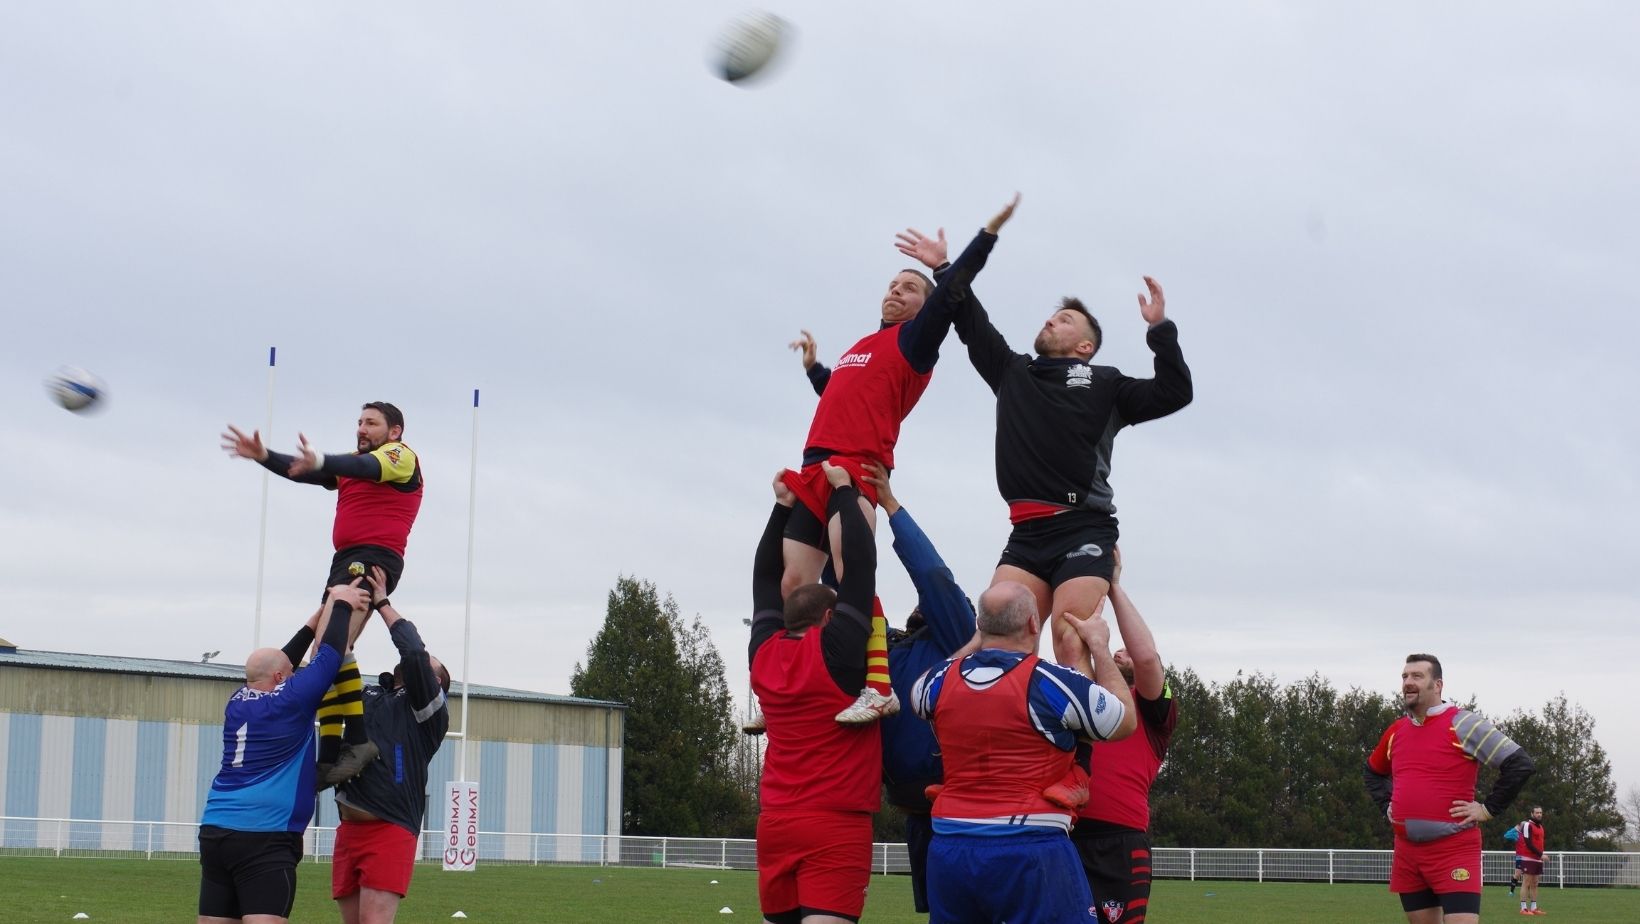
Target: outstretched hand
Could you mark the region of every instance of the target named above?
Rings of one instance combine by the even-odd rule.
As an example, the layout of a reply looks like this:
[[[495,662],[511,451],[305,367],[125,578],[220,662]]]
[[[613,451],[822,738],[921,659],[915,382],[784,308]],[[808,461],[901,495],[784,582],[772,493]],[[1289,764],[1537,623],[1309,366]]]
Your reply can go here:
[[[813,367],[817,361],[817,344],[811,333],[806,330],[800,330],[800,337],[788,344],[789,349],[800,352],[803,366],[806,370]]]
[[[260,462],[267,458],[268,452],[261,440],[259,430],[255,430],[248,436],[237,428],[230,424],[227,431],[221,434],[221,447],[231,455]]]
[[[1143,278],[1150,295],[1149,301],[1142,293],[1137,296],[1143,319],[1151,326],[1155,326],[1165,320],[1165,299],[1161,285],[1153,277],[1145,276]]]
[[[1010,219],[1021,199],[1020,195],[1017,191],[1011,202],[992,218],[986,226],[986,231],[994,235],[998,233],[1003,225]]]
[[[1102,614],[1097,610],[1086,619],[1081,619],[1072,612],[1067,610],[1062,614],[1062,618],[1072,629],[1078,638],[1091,651],[1101,651],[1109,654],[1110,629]]]
[[[909,228],[902,232],[896,234],[897,242],[896,247],[902,253],[917,260],[930,269],[935,269],[946,262],[948,251],[944,228],[937,229],[937,238],[928,238],[916,229]]]
[[[339,602],[347,603],[355,611],[368,609],[371,601],[369,589],[361,586],[364,580],[361,576],[346,584],[341,584],[330,587],[328,591],[328,599],[330,603]]]
[[[775,474],[772,484],[777,503],[782,506],[791,507],[795,504],[796,498],[795,494],[785,482],[785,470],[780,470]]]
[[[849,486],[852,482],[851,476],[848,470],[842,467],[833,465],[828,461],[822,461],[821,468],[828,482],[834,489]]]
[[[900,509],[900,504],[891,489],[889,471],[877,461],[869,461],[864,464],[864,473],[861,480],[875,489],[879,504],[887,515],[892,516]]]
[[[289,476],[294,478],[318,469],[320,465],[320,459],[318,454],[309,443],[304,434],[299,433],[298,451],[288,469]]]

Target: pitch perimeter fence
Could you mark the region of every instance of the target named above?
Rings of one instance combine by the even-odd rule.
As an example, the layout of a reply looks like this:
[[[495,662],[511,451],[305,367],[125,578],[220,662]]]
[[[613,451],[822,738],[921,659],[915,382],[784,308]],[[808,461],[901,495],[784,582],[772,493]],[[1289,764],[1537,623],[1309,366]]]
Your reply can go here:
[[[479,832],[479,863],[753,870],[757,866],[754,840],[491,832]],[[1357,850],[1156,847],[1153,851],[1153,876],[1169,879],[1387,883],[1393,854],[1388,850]],[[180,822],[118,821],[0,816],[0,856],[196,860],[198,824]],[[1550,852],[1546,860],[1542,882],[1559,887],[1640,886],[1640,853]],[[873,869],[883,874],[910,873],[906,848],[900,843],[875,843]],[[309,827],[304,842],[305,854],[315,862],[330,858],[334,848],[335,828]],[[1511,851],[1484,851],[1483,882],[1504,883],[1511,877],[1514,855]],[[437,863],[443,857],[440,831],[422,832],[419,848],[421,860]]]

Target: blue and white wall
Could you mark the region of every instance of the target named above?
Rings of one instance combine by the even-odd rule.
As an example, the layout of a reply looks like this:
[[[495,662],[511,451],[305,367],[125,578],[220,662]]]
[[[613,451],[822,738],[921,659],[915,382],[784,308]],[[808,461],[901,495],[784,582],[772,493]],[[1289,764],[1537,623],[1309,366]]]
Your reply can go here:
[[[0,821],[0,847],[192,852],[196,847],[196,825],[223,752],[221,724],[0,711],[0,815],[12,819],[68,819],[105,824],[64,824],[19,820]],[[617,724],[613,745],[474,740],[467,745],[466,776],[480,783],[480,828],[487,832],[595,835],[620,833],[621,751]],[[498,858],[577,861],[589,850],[580,837],[558,839],[533,845],[528,837],[489,837],[480,855]],[[430,827],[438,824],[437,809],[446,781],[455,779],[462,741],[448,738],[429,767]],[[539,720],[518,722],[546,730],[589,723],[577,720],[575,705],[505,703],[510,712],[541,710]],[[322,798],[316,823],[333,827],[337,820],[333,800]],[[483,730],[481,701],[473,697],[474,731]],[[176,822],[173,827],[120,822]],[[604,709],[595,709],[602,728]]]

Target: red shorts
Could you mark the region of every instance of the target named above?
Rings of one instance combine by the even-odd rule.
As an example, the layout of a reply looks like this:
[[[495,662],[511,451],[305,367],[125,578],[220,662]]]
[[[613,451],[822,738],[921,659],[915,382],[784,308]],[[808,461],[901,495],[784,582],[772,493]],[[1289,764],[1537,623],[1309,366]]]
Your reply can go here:
[[[827,522],[827,511],[832,489],[819,463],[804,466],[798,473],[788,469],[784,474],[784,482],[794,493],[799,501],[823,523]],[[848,471],[855,486],[863,497],[873,506],[877,505],[876,489],[864,481],[866,457],[840,456],[831,456],[827,461]]]
[[[868,813],[828,812],[796,812],[774,813],[766,811],[759,815],[756,842],[761,910],[766,918],[800,909],[804,915],[827,914],[858,919],[863,909],[871,871],[872,845],[872,816]]]
[[[417,837],[396,824],[382,821],[356,821],[342,820],[337,828],[332,865],[332,898],[338,899],[355,894],[363,887],[405,896],[411,880],[416,852]]]
[[[1416,843],[1399,836],[1395,837],[1393,861],[1389,886],[1393,893],[1414,893],[1428,890],[1437,894],[1456,893],[1480,893],[1482,881],[1482,831],[1477,827],[1429,842]]]

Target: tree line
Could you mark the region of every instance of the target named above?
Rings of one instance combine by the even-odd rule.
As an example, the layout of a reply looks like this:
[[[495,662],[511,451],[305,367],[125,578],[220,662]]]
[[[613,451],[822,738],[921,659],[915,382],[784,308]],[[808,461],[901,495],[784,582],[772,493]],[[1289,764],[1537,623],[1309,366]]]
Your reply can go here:
[[[1167,674],[1179,708],[1179,722],[1163,769],[1152,792],[1152,834],[1157,846],[1370,849],[1390,846],[1390,829],[1363,789],[1362,770],[1366,756],[1401,712],[1398,697],[1354,688],[1341,692],[1318,673],[1284,686],[1262,673],[1240,674],[1228,682],[1206,682],[1191,669],[1172,667]],[[622,576],[609,595],[605,621],[572,675],[571,695],[626,703],[623,779],[623,834],[654,836],[749,837],[754,833],[761,739],[743,737],[721,657],[698,617],[686,624],[671,596],[662,598],[653,583]],[[1538,769],[1515,804],[1484,827],[1487,848],[1504,849],[1503,833],[1536,805],[1544,806],[1550,850],[1613,850],[1622,847],[1626,827],[1605,751],[1595,738],[1593,717],[1560,694],[1537,711],[1495,715],[1476,702],[1459,704],[1485,714],[1531,755]],[[879,839],[897,838],[898,820],[887,808],[876,819]],[[1493,775],[1483,768],[1480,785],[1484,795]]]

